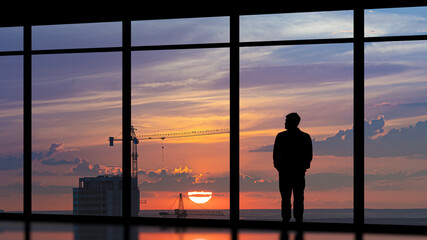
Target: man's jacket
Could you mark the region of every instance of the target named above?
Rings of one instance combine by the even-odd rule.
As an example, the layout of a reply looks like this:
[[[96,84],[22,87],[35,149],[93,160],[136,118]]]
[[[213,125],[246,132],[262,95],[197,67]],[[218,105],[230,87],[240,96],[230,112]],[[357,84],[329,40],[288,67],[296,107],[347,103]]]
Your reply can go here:
[[[313,156],[312,143],[310,135],[304,132],[297,128],[298,129],[284,131],[277,134],[274,145],[273,156],[274,167],[279,171],[286,171],[292,173],[305,172],[310,166]]]

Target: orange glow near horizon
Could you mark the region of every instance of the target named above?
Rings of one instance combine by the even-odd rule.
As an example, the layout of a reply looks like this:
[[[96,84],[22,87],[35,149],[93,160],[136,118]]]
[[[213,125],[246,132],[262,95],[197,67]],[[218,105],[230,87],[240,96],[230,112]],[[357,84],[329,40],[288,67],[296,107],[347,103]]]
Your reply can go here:
[[[201,204],[208,202],[212,197],[212,192],[196,191],[192,191],[194,192],[188,192],[188,196],[190,200],[196,203]]]

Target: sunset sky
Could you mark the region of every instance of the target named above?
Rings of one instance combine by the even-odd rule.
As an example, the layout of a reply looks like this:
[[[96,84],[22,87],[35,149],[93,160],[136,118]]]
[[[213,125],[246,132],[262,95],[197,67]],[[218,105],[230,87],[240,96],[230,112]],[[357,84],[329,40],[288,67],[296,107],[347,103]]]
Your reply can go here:
[[[323,44],[294,46],[248,47],[240,49],[240,192],[242,209],[280,209],[277,173],[272,164],[272,146],[276,134],[284,129],[284,116],[290,112],[298,112],[302,119],[300,128],[310,134],[313,139],[315,157],[307,174],[306,208],[353,208],[353,44]],[[32,59],[33,95],[33,210],[72,210],[72,188],[78,186],[78,178],[121,173],[121,143],[109,148],[108,137],[121,137],[121,97],[122,57],[120,52],[45,55],[34,55]],[[427,208],[427,94],[427,41],[369,43],[365,44],[365,182],[366,208]],[[132,123],[139,134],[151,134],[229,128],[229,48],[143,51],[132,52]],[[202,207],[229,209],[229,133],[209,136],[143,141],[139,144],[139,184],[142,199],[147,201],[140,209],[169,209],[178,194],[190,191],[212,191],[214,197]],[[0,61],[0,176],[0,209],[22,211],[22,56],[1,56]],[[313,13],[241,17],[241,41],[352,37],[352,12],[341,11],[328,13]],[[136,22],[132,25],[134,45],[228,42],[228,17],[197,20],[165,20]],[[35,27],[33,39],[35,49],[120,46],[121,25],[116,23],[90,25],[74,25],[70,28],[61,26]],[[366,11],[366,36],[381,36],[405,34],[427,34],[427,8],[421,8],[414,11],[405,9]],[[0,31],[0,44],[3,35],[16,35],[16,29]],[[66,32],[79,32],[80,40]],[[200,208],[186,201],[186,208]],[[89,35],[95,30],[96,37]]]

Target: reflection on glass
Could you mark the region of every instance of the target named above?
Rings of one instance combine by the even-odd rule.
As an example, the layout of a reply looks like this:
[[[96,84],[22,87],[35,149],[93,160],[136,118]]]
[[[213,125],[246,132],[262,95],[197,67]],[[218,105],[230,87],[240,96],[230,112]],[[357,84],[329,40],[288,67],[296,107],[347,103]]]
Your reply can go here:
[[[170,19],[166,20],[152,20],[136,21],[132,22],[132,45],[135,46],[158,45],[173,44],[187,44],[210,43],[221,43],[229,41],[229,17],[211,17],[209,18]]]
[[[23,27],[4,27],[0,28],[0,51],[18,51],[23,50]]]
[[[60,49],[87,48],[112,47],[120,47],[122,44],[122,35],[121,30],[122,26],[122,22],[110,22],[106,23],[97,23],[75,24],[58,25],[38,26],[32,26],[32,46],[33,50]]]
[[[63,240],[121,240],[125,238],[124,230],[123,226],[117,225],[88,224],[50,223],[33,223],[31,226],[31,231],[30,236],[32,240],[60,239]],[[130,232],[129,239],[136,240],[137,238],[137,233],[135,230]]]
[[[427,7],[413,7],[409,8],[397,8],[379,9],[375,9],[365,10],[365,36],[369,37],[380,36],[414,35],[422,35],[427,34]]]
[[[105,215],[121,215],[121,143],[111,148],[108,143],[108,136],[120,134],[121,128],[121,53],[94,53],[92,54],[75,54],[41,55],[33,56],[32,109],[32,148],[33,152],[32,173],[33,178],[32,195],[33,210],[38,212],[70,214],[74,214]]]
[[[420,235],[421,236],[415,235],[407,235],[399,234],[395,235],[387,234],[364,234],[363,237],[364,240],[419,240],[426,239],[426,236]]]
[[[244,219],[271,220],[281,220],[281,197],[279,191],[278,174],[273,165],[273,146],[277,133],[284,131],[285,116],[291,112],[297,112],[301,117],[300,130],[311,134],[314,153],[314,157],[306,176],[304,221],[327,222],[352,222],[353,192],[353,135],[352,131],[353,121],[353,77],[352,44],[332,44],[330,45],[312,45],[277,47],[254,47],[241,49],[240,90],[240,195],[240,216]]]
[[[173,239],[177,239],[194,240],[198,239],[209,240],[231,240],[231,234],[229,229],[223,229],[217,228],[213,229],[203,228],[179,228],[173,227],[169,228],[165,227],[138,227],[131,227],[131,234],[135,234],[135,230],[139,240],[146,239],[154,240]]]
[[[138,156],[138,182],[141,192],[141,216],[160,217],[217,218],[228,218],[229,200],[229,88],[228,49],[157,51],[134,52],[132,56],[132,122],[139,140],[138,148],[135,152]]]
[[[353,37],[353,11],[332,11],[330,12],[291,13],[281,14],[255,15],[241,16],[240,21],[240,41],[260,41],[283,40],[308,39],[335,38],[346,38]]]
[[[24,230],[24,224],[21,222],[16,222],[0,221],[0,239],[15,240],[24,240],[24,235],[25,237]]]
[[[427,82],[426,78],[427,72],[427,41],[413,41],[411,42],[387,42],[366,44],[365,50],[365,166],[365,222],[372,223],[427,225],[427,153],[425,145],[427,138]]]
[[[2,56],[0,59],[0,146],[0,212],[4,211],[9,212],[23,211],[23,180],[22,176],[23,172],[23,85],[23,60],[22,56]]]
[[[291,231],[280,231],[258,230],[245,230],[239,231],[238,238],[240,240],[255,240],[259,239],[270,240],[286,240],[290,239],[301,240],[321,240],[325,239],[336,240],[354,240],[354,234],[350,233],[336,233],[320,232],[312,233],[314,232]]]

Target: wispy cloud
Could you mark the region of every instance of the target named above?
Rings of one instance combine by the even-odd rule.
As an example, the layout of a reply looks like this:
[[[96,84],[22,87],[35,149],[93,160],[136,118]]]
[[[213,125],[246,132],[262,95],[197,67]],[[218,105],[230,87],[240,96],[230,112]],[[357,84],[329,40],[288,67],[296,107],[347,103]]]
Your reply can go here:
[[[352,37],[352,11],[337,11],[335,12],[324,12],[302,13],[277,14],[267,15],[241,16],[241,40],[243,41],[297,39],[318,38],[345,37]]]

